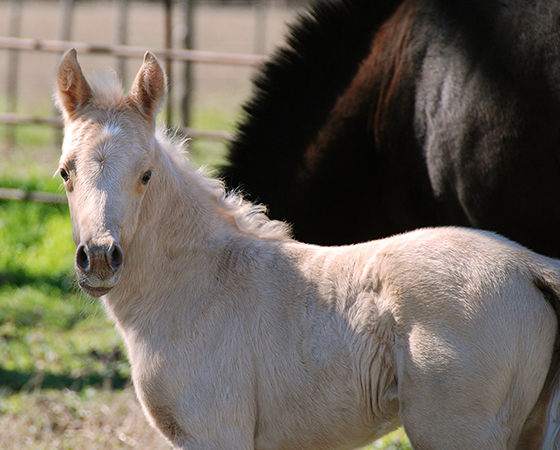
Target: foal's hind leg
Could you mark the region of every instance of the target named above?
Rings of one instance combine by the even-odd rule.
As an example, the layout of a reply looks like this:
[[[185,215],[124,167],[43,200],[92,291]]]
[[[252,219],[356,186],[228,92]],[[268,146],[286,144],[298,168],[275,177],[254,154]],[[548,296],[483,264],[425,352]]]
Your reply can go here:
[[[522,430],[540,395],[548,370],[554,335],[554,323],[545,317],[539,326],[544,333],[524,333],[518,328],[515,332],[526,345],[518,346],[505,343],[512,336],[505,336],[503,340],[493,335],[495,341],[487,340],[482,336],[474,342],[451,341],[450,337],[441,338],[433,334],[433,329],[428,332],[416,328],[411,334],[408,348],[400,349],[399,382],[400,419],[415,450],[511,450],[516,448]]]
[[[537,382],[535,390],[528,384],[527,389],[518,389],[501,399],[499,405],[491,391],[484,388],[477,392],[480,387],[481,381],[476,379],[469,381],[459,376],[453,386],[449,386],[448,382],[434,377],[423,386],[417,382],[413,394],[404,389],[402,406],[400,416],[413,448],[419,450],[512,450],[516,448],[525,422],[538,395],[538,390],[543,385]],[[505,383],[501,386],[496,386],[497,391],[503,391],[509,387]],[[448,393],[450,389],[455,390],[455,394]],[[535,447],[522,447],[526,450]]]

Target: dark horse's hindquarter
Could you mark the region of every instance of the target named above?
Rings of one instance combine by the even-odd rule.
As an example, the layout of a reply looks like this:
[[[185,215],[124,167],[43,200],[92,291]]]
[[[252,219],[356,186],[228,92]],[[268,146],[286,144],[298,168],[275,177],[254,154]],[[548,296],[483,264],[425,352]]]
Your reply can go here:
[[[512,5],[502,2],[466,2],[447,9],[440,7],[430,14],[429,26],[434,32],[417,76],[415,116],[414,124],[418,140],[422,145],[432,189],[444,212],[460,209],[471,226],[497,231],[540,252],[560,256],[560,115],[560,4],[554,0]],[[452,214],[443,221],[453,225],[460,215]]]

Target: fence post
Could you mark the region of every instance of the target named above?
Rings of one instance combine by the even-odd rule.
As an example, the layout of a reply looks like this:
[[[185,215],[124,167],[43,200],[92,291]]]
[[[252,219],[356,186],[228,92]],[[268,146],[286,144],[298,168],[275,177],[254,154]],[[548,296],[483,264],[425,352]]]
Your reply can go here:
[[[61,0],[59,31],[58,35],[60,40],[64,41],[68,41],[71,39],[72,29],[72,18],[74,2],[73,0]]]
[[[192,99],[194,92],[193,62],[186,61],[184,65],[184,90],[181,105],[182,126],[187,127],[191,126],[191,121]],[[185,0],[182,2],[183,8],[183,24],[184,30],[183,43],[183,47],[190,50],[194,48],[194,18],[195,0]]]
[[[6,112],[16,112],[17,108],[17,101],[19,62],[19,50],[8,50],[7,54],[6,77],[7,82],[6,85]],[[10,37],[19,37],[21,30],[22,4],[21,0],[10,0],[8,18],[9,22],[8,33]],[[15,145],[15,131],[13,125],[7,125],[6,130],[7,145],[10,148]]]
[[[62,41],[70,41],[72,34],[72,24],[73,14],[74,0],[61,0],[60,7],[60,19],[58,33],[58,39]],[[57,129],[55,132],[55,145],[60,146],[62,143],[63,138],[63,134],[61,130]],[[59,61],[61,56],[59,53],[58,57]],[[57,115],[60,113],[55,109]]]
[[[166,108],[166,123],[167,127],[172,127],[172,97],[173,85],[172,62],[171,58],[166,58],[165,64],[168,84],[168,98]],[[173,38],[172,17],[172,0],[164,0],[165,8],[165,48],[169,50],[173,47],[172,36]]]
[[[266,14],[267,12],[266,7],[260,0],[253,7],[255,15],[254,30],[254,43],[253,50],[255,54],[266,54]]]
[[[127,43],[128,25],[127,16],[128,18],[129,0],[117,0],[117,11],[115,23],[115,29],[116,43],[119,45],[126,45]],[[119,77],[126,83],[126,58],[118,56],[116,64],[117,69],[116,70]]]

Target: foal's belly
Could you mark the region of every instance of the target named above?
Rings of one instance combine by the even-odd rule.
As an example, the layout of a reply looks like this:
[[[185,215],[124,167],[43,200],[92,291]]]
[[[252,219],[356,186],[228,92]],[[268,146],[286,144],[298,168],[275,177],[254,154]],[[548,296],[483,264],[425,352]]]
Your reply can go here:
[[[278,429],[274,426],[261,428],[255,438],[255,450],[278,450],[282,449],[299,450],[335,450],[359,448],[396,429],[401,424],[397,418],[389,419],[381,419],[371,424],[365,424],[354,414],[349,414],[347,410],[345,414],[336,416],[325,414],[310,427],[304,418],[299,424],[294,424],[288,429]]]
[[[334,380],[326,377],[325,384],[305,391],[293,386],[290,392],[284,392],[281,398],[272,399],[266,406],[259,405],[255,437],[255,449],[260,450],[296,449],[307,450],[319,449],[323,450],[336,449],[348,449],[362,446],[400,426],[398,418],[398,401],[389,400],[380,404],[371,404],[379,398],[371,398],[351,379],[356,377],[348,375]]]

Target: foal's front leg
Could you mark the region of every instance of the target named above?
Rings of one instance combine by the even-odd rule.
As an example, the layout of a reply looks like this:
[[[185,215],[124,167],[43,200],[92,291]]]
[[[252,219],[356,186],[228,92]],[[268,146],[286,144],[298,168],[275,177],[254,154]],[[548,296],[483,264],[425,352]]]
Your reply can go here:
[[[254,450],[254,441],[255,425],[250,408],[243,408],[244,402],[234,405],[223,402],[221,406],[214,402],[210,405],[203,402],[196,403],[192,396],[188,396],[188,401],[176,402],[171,405],[161,403],[161,397],[158,402],[152,398],[143,403],[144,408],[151,423],[172,445],[175,450],[183,449],[194,450]]]
[[[165,424],[156,418],[153,422],[156,427],[171,443],[174,450],[254,450],[254,427],[234,425],[228,418],[228,413],[222,410],[223,414],[206,417],[197,416],[196,420],[191,420],[188,426],[181,426],[178,421],[173,421],[172,426],[168,420]]]
[[[182,360],[176,358],[167,365],[153,376],[136,377],[137,394],[150,421],[176,449],[203,450],[217,449],[232,450],[254,450],[256,419],[254,395],[250,385],[251,378],[247,376],[244,367],[235,367],[229,370],[215,370],[205,367],[203,358],[194,359],[198,362],[188,365],[187,369],[194,368],[188,372],[183,364],[171,364]]]

